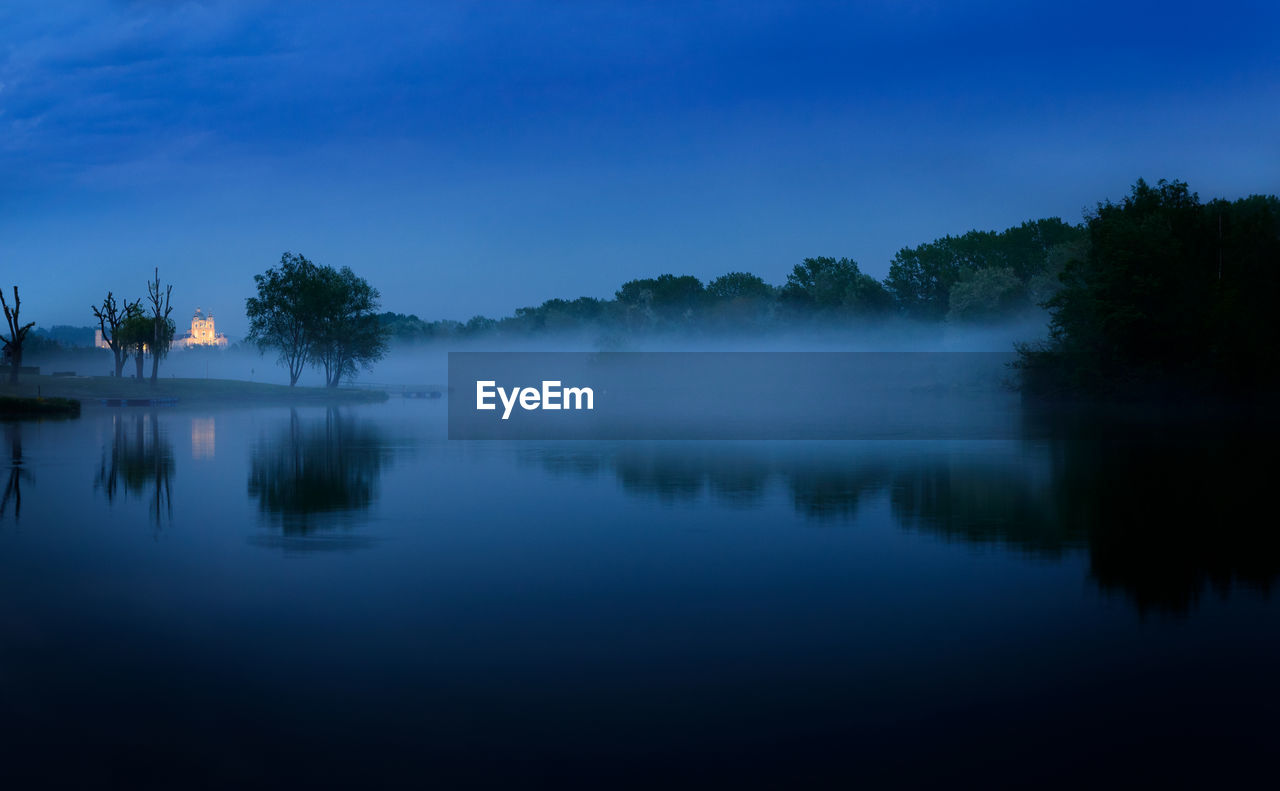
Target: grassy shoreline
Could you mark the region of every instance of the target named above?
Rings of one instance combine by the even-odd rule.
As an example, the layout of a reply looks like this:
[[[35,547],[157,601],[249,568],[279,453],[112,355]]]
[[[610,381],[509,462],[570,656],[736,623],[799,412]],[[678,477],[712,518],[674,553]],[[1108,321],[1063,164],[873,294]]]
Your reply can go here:
[[[80,415],[81,401],[65,398],[34,398],[0,395],[0,419],[54,417],[75,417]]]
[[[252,405],[282,404],[293,405],[327,405],[384,402],[388,394],[379,390],[336,389],[279,385],[238,380],[161,378],[153,388],[150,381],[111,377],[55,377],[44,375],[22,376],[18,385],[0,384],[0,396],[14,398],[72,399],[83,402],[86,407],[96,406],[102,399],[155,399],[176,400],[178,405]]]

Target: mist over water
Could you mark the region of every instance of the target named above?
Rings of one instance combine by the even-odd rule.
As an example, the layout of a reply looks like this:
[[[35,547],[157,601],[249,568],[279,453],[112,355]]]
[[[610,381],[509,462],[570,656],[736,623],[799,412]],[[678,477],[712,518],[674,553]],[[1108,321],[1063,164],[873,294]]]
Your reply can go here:
[[[988,324],[949,324],[910,322],[906,320],[870,323],[864,326],[816,326],[810,329],[763,333],[647,333],[624,336],[607,334],[553,333],[532,337],[457,339],[419,344],[392,344],[387,358],[375,364],[371,371],[361,373],[356,381],[396,384],[444,383],[447,378],[447,352],[855,352],[989,352],[1012,353],[1015,343],[1035,342],[1047,336],[1047,323],[1043,314],[1014,321]]]
[[[779,352],[814,351],[911,352],[1012,352],[1015,343],[1033,342],[1047,336],[1046,316],[1037,313],[1009,321],[986,324],[927,323],[904,320],[880,321],[855,326],[817,323],[808,328],[754,333],[743,332],[665,333],[549,332],[534,336],[456,338],[418,343],[393,342],[386,357],[363,370],[349,383],[359,386],[443,384],[447,382],[447,354],[452,351],[556,352],[643,351],[688,351]],[[274,352],[261,353],[249,344],[237,343],[226,349],[184,349],[171,351],[161,362],[160,377],[230,379],[288,385],[288,371],[278,363]],[[84,376],[110,375],[113,366],[108,350],[79,349],[34,353],[25,361],[47,373],[65,371]],[[323,373],[308,367],[299,380],[299,386],[324,386]],[[126,378],[134,374],[132,360],[124,368]],[[150,376],[150,358],[146,360],[145,375]]]

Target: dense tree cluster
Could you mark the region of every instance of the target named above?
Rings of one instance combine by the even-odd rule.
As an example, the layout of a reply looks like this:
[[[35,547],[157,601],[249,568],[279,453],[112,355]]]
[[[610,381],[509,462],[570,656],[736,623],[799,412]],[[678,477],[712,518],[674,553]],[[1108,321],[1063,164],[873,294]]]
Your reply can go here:
[[[971,231],[959,237],[948,236],[914,248],[904,248],[895,255],[885,282],[903,314],[919,319],[976,319],[1005,314],[1010,310],[1035,304],[1035,298],[1047,285],[1051,288],[1056,275],[1054,265],[1061,265],[1082,243],[1084,232],[1080,227],[1070,225],[1057,218],[1032,221],[1001,232]]]
[[[1069,259],[1061,276],[1062,289],[1047,302],[1052,312],[1050,343],[1021,349],[1025,390],[1046,395],[1098,394],[1141,397],[1166,394],[1218,394],[1272,392],[1280,382],[1280,326],[1268,306],[1280,286],[1280,197],[1256,195],[1234,201],[1216,200],[1203,204],[1185,183],[1160,181],[1155,187],[1140,180],[1121,203],[1103,202],[1087,220],[1088,241],[1083,254]]]
[[[361,367],[367,368],[385,355],[387,331],[378,320],[379,292],[347,267],[339,269],[315,264],[303,256],[287,252],[282,255],[279,266],[255,277],[257,296],[246,299],[246,312],[250,327],[247,339],[264,351],[277,351],[280,360],[289,370],[291,386],[296,384],[307,364],[323,370],[327,386],[336,387],[343,380],[352,378]]]

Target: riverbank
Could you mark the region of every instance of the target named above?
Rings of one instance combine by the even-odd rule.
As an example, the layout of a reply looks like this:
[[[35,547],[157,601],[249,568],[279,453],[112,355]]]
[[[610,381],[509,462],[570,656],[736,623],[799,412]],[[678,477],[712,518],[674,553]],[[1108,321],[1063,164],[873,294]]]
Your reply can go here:
[[[51,417],[74,417],[80,415],[81,401],[65,398],[39,398],[0,396],[0,419]]]
[[[111,377],[56,377],[44,375],[23,376],[18,385],[0,384],[0,397],[49,400],[55,398],[80,400],[87,407],[108,399],[158,399],[183,405],[252,405],[275,404],[300,405],[331,405],[379,402],[387,399],[387,394],[381,390],[299,387],[243,381],[244,380],[161,378],[153,388],[150,381]]]

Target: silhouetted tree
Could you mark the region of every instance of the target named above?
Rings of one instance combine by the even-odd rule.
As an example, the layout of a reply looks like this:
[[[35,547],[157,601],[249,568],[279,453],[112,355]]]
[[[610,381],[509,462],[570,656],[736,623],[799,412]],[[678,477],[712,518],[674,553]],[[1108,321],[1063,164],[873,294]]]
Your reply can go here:
[[[730,272],[716,278],[707,285],[706,292],[711,298],[720,300],[747,299],[766,299],[773,296],[773,288],[757,275],[744,272]]]
[[[5,301],[2,290],[0,293],[0,301],[8,326],[8,336],[0,336],[3,343],[3,349],[9,355],[11,364],[9,384],[18,384],[18,376],[22,360],[23,344],[27,335],[34,326],[34,321],[21,326],[19,318],[20,303],[17,285],[13,286],[14,303],[12,310]]]
[[[1077,242],[1085,235],[1082,228],[1065,223],[1057,217],[1026,222],[1001,232],[972,230],[960,236],[947,236],[913,248],[902,248],[894,257],[885,283],[903,313],[918,319],[937,320],[948,316],[953,289],[961,280],[981,270],[1009,270],[1023,286],[1047,268],[1050,250],[1057,246]],[[1008,309],[1016,310],[1028,305],[1023,301],[1011,300]]]
[[[794,310],[828,312],[842,310],[857,314],[872,314],[884,312],[890,307],[892,300],[884,286],[872,277],[861,272],[857,262],[847,258],[818,257],[804,259],[788,276],[780,296]]]
[[[606,319],[606,305],[611,306],[615,304],[590,297],[581,297],[574,300],[556,299],[548,300],[536,307],[524,307],[516,309],[512,317],[495,322],[498,329],[522,333],[545,331],[562,331],[580,329],[600,322]]]
[[[379,292],[345,266],[339,270],[315,264],[304,257],[285,252],[278,267],[255,277],[259,295],[246,300],[246,312],[250,322],[249,340],[257,344],[260,350],[276,349],[290,373],[290,386],[295,385],[305,366],[311,364],[325,370],[326,386],[336,387],[343,378],[353,376],[359,367],[368,367],[385,354],[388,333],[377,313]]]
[[[327,387],[337,387],[342,379],[353,377],[359,367],[368,368],[385,355],[387,333],[378,321],[379,292],[365,280],[357,276],[347,266],[337,271],[330,267],[318,267],[316,273],[317,278],[314,335],[310,351],[312,363],[324,370]]]
[[[154,280],[148,282],[148,297],[151,307],[152,336],[148,343],[152,356],[151,385],[156,386],[160,359],[167,354],[176,331],[176,326],[169,316],[171,311],[170,300],[172,285],[167,285],[162,295],[158,269],[156,267]]]
[[[103,340],[112,351],[114,360],[114,376],[120,377],[128,355],[126,347],[117,336],[122,323],[139,309],[140,299],[131,303],[125,300],[122,305],[117,305],[112,292],[108,292],[101,307],[93,306],[91,310],[99,321]]]
[[[1280,197],[1262,196],[1203,204],[1185,183],[1160,181],[1154,187],[1139,179],[1124,201],[1102,203],[1088,220],[1089,244],[1086,252],[1065,265],[1062,290],[1051,299],[1051,340],[1047,345],[1020,349],[1024,388],[1027,392],[1138,397],[1234,392],[1260,392],[1280,385],[1280,332],[1274,319],[1273,296],[1280,287]]]
[[[295,384],[309,361],[316,336],[314,327],[317,319],[319,282],[318,267],[303,256],[285,252],[278,267],[256,276],[257,296],[246,299],[246,313],[250,325],[247,339],[257,345],[260,351],[277,350],[290,375],[290,387]]]
[[[955,321],[972,321],[997,318],[1006,316],[1027,305],[1025,288],[1011,267],[987,267],[964,274],[951,290],[947,319]]]
[[[136,377],[140,382],[143,378],[144,362],[144,355],[148,349],[154,328],[152,320],[141,311],[140,307],[130,311],[117,329],[117,335],[120,341],[122,349],[128,354],[132,354],[135,363]]]
[[[471,336],[482,335],[494,330],[498,323],[496,320],[477,314],[469,319],[460,329],[460,334]]]
[[[730,272],[711,281],[707,286],[706,291],[710,302],[711,318],[719,324],[734,327],[757,324],[769,317],[776,295],[776,290],[757,275],[744,272]]]
[[[664,274],[658,277],[633,280],[623,284],[616,294],[617,301],[621,305],[633,324],[672,326],[690,322],[703,304],[706,296],[704,286],[698,278],[689,275],[679,276]]]

